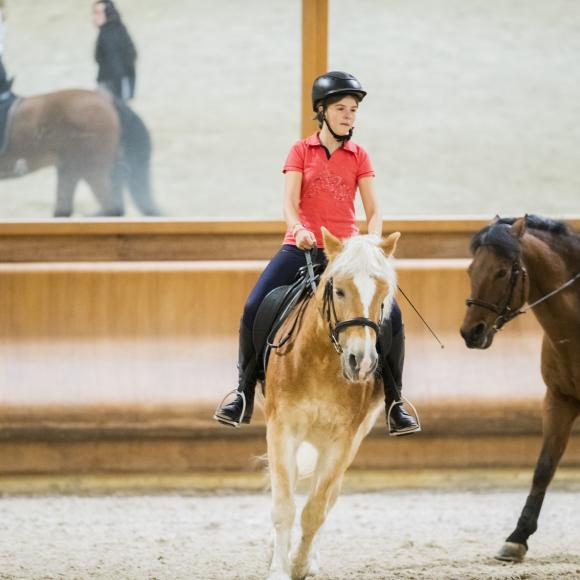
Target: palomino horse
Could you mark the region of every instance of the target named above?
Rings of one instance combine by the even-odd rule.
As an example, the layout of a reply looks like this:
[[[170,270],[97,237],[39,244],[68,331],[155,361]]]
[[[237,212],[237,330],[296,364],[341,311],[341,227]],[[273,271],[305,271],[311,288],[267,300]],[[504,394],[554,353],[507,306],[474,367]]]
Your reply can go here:
[[[151,146],[149,132],[137,114],[125,104],[102,92],[82,90],[66,90],[17,99],[10,113],[6,148],[0,156],[0,178],[5,179],[18,177],[48,166],[56,166],[58,179],[55,217],[68,217],[72,214],[74,193],[79,180],[85,180],[92,190],[101,208],[102,216],[119,216],[124,214],[123,186],[127,185],[138,209],[145,215],[158,215],[159,211],[152,198],[149,173]]]
[[[566,447],[573,424],[580,411],[580,236],[571,232],[566,224],[533,216],[517,219],[499,219],[486,227],[474,236],[471,246],[474,258],[469,268],[472,292],[461,333],[468,347],[484,349],[491,346],[495,333],[507,322],[524,311],[522,307],[527,302],[544,330],[541,361],[542,376],[547,386],[543,409],[543,446],[536,466],[531,490],[514,532],[509,536],[496,557],[508,561],[522,561],[527,551],[527,538],[537,530],[537,522],[545,493]]]
[[[357,236],[341,242],[323,228],[324,244],[329,263],[314,297],[301,314],[300,329],[292,344],[271,355],[266,375],[265,411],[267,427],[267,440],[273,504],[272,517],[275,532],[270,579],[303,578],[316,572],[318,564],[313,542],[329,511],[336,501],[344,474],[384,405],[383,387],[376,374],[378,359],[376,348],[378,325],[382,318],[389,315],[396,286],[395,271],[388,257],[392,255],[400,234],[396,233],[381,241],[371,236]],[[302,534],[300,543],[291,562],[290,554],[291,532],[295,516],[294,490],[299,471],[297,460],[298,448],[306,441],[318,451],[310,494],[301,516]]]

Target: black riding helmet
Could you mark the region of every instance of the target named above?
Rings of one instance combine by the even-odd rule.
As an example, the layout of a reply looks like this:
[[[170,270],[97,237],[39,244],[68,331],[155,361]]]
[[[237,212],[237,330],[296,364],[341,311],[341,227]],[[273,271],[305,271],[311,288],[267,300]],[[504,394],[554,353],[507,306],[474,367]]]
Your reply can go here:
[[[361,102],[366,94],[357,78],[350,74],[340,71],[331,71],[315,78],[312,89],[312,106],[320,123],[325,122],[334,138],[339,141],[344,141],[350,139],[352,135],[352,128],[348,135],[342,136],[337,135],[332,129],[326,119],[324,112],[320,113],[317,108],[322,104],[325,109],[325,102],[329,97],[339,95],[356,95]]]
[[[332,95],[345,94],[357,94],[361,101],[368,94],[363,89],[361,83],[351,74],[339,71],[331,71],[316,78],[313,84],[312,91],[312,104],[314,112],[317,112],[318,105],[327,98]]]

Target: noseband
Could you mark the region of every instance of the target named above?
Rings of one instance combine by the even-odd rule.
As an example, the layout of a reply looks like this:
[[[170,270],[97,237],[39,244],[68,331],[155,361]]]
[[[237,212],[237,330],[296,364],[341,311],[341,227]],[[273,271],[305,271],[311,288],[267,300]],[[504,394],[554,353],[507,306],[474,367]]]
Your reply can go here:
[[[339,321],[336,313],[334,301],[333,288],[333,279],[331,276],[327,281],[324,290],[322,315],[326,318],[329,329],[329,336],[337,352],[342,355],[343,350],[339,342],[339,333],[345,329],[352,326],[367,326],[373,329],[378,337],[379,331],[379,324],[365,317],[357,317],[343,321]],[[384,304],[381,304],[379,323],[383,319]]]
[[[467,307],[477,306],[494,312],[498,315],[492,326],[492,331],[497,332],[508,322],[519,315],[525,312],[523,309],[513,310],[510,306],[520,274],[522,275],[521,303],[525,303],[525,282],[527,275],[526,268],[520,265],[519,259],[516,259],[512,265],[508,290],[507,297],[503,303],[502,307],[497,305],[480,299],[470,298],[466,300]]]

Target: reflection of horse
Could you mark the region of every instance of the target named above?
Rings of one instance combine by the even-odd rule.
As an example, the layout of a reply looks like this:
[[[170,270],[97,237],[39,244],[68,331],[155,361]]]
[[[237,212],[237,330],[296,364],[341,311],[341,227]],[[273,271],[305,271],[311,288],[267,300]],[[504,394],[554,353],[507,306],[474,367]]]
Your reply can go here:
[[[527,539],[537,528],[537,521],[545,493],[567,444],[574,421],[580,413],[580,236],[571,233],[564,223],[531,216],[518,219],[501,219],[489,225],[475,235],[472,244],[474,258],[469,270],[473,297],[467,301],[469,307],[460,331],[468,348],[489,348],[496,331],[521,312],[522,305],[528,300],[544,331],[541,362],[542,374],[547,387],[543,411],[543,445],[536,467],[531,490],[515,530],[508,538],[496,557],[502,560],[521,561],[527,550]]]
[[[293,343],[271,354],[266,376],[266,393],[265,410],[267,425],[267,439],[273,502],[272,517],[275,530],[274,549],[270,574],[271,578],[301,578],[316,571],[317,563],[312,544],[318,531],[337,498],[344,473],[352,461],[362,440],[372,427],[384,403],[383,387],[376,375],[378,360],[376,345],[378,326],[382,315],[388,316],[396,286],[395,272],[387,256],[392,254],[400,234],[396,233],[379,243],[370,236],[353,237],[342,243],[323,229],[326,253],[330,261],[315,295],[304,310],[294,316],[301,316],[300,329]],[[289,556],[291,531],[295,515],[294,488],[298,474],[297,453],[303,442],[309,443],[316,449],[318,457],[313,475],[312,489],[302,514],[302,537],[291,566]]]
[[[101,214],[107,216],[124,215],[123,186],[127,185],[139,210],[146,215],[155,215],[159,213],[152,197],[149,174],[151,147],[149,132],[138,115],[125,104],[113,100],[105,93],[82,90],[66,90],[47,94],[18,99],[11,112],[7,147],[0,157],[0,179],[17,177],[48,166],[56,166],[58,175],[56,217],[67,217],[72,214],[75,189],[80,180],[85,180],[91,188],[101,207]]]

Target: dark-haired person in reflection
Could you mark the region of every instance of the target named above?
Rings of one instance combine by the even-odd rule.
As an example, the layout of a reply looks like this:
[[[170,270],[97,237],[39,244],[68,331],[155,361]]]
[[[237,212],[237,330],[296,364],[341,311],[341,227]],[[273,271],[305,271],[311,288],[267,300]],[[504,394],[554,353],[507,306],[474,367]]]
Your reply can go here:
[[[12,79],[9,79],[7,72],[3,63],[3,57],[5,42],[6,27],[5,12],[5,5],[4,0],[0,0],[0,100],[8,98],[11,94],[10,91],[12,83]]]
[[[135,94],[136,72],[135,66],[137,57],[137,51],[130,35],[122,20],[119,12],[112,0],[97,0],[93,5],[93,22],[99,30],[95,52],[95,58],[99,68],[97,78],[98,86],[126,102],[132,101]]]

